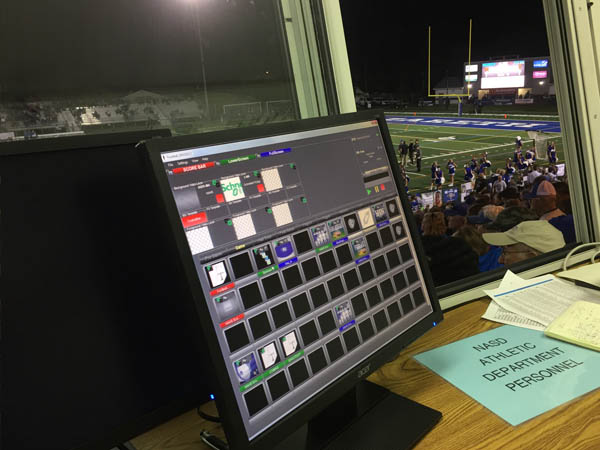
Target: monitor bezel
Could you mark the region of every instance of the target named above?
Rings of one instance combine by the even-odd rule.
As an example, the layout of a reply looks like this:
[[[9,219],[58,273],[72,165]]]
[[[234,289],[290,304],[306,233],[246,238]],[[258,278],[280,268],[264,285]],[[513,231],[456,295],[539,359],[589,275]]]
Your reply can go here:
[[[164,128],[159,129],[103,133],[87,135],[64,136],[49,138],[36,138],[24,140],[0,142],[0,159],[7,157],[26,157],[37,154],[60,152],[74,152],[83,151],[95,148],[130,145],[132,153],[136,151],[134,147],[141,142],[157,139],[172,137],[171,130]],[[197,406],[199,399],[176,399],[142,415],[133,418],[126,423],[122,423],[118,428],[114,428],[80,443],[75,447],[69,447],[70,450],[103,450],[114,447],[136,437]],[[4,398],[5,389],[10,389],[5,384],[0,391],[0,398]]]
[[[175,241],[201,323],[203,338],[208,345],[214,368],[214,378],[226,382],[218,382],[216,401],[231,449],[250,449],[269,448],[283,439],[349,390],[375,370],[395,357],[399,351],[442,320],[442,313],[428,266],[416,223],[412,214],[406,214],[406,221],[412,236],[416,237],[413,241],[433,309],[432,313],[422,319],[401,335],[368,357],[360,364],[340,377],[299,408],[290,413],[250,442],[248,438],[239,410],[221,351],[189,247],[164,169],[161,153],[189,148],[227,143],[338,126],[367,121],[378,121],[403,209],[406,213],[411,211],[387,126],[383,110],[372,110],[362,112],[236,129],[144,142],[144,156],[153,175],[155,191],[160,205],[165,209],[171,233]]]

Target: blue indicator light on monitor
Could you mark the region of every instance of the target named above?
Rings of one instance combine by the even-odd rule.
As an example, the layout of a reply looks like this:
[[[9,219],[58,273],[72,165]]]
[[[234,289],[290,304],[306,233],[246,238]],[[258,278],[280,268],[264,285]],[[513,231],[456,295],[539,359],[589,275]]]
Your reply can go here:
[[[210,399],[213,400],[215,399],[215,396],[212,394],[210,394]]]
[[[434,321],[433,324],[433,326],[436,326],[437,324],[438,323]]]

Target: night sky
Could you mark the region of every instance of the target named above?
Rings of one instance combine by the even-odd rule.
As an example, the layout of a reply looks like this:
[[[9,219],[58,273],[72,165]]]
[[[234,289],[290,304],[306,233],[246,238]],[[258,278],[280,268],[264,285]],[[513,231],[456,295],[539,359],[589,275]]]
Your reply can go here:
[[[54,92],[61,94],[107,89],[150,89],[155,87],[184,85],[197,82],[200,78],[201,68],[199,46],[202,41],[208,83],[254,81],[266,78],[283,78],[287,76],[276,13],[271,0],[117,0],[85,1],[65,0],[30,3],[19,0],[0,0],[0,82],[11,92],[35,93]]]
[[[469,19],[473,19],[471,57],[472,61],[512,55],[522,57],[548,56],[549,52],[543,9],[541,0],[504,0],[497,2],[485,2],[485,9],[476,2],[429,2],[419,1],[407,2],[379,0],[362,1],[352,0],[341,0],[341,5],[351,69],[354,85],[369,92],[382,91],[395,92],[401,95],[427,92],[427,72],[428,26],[431,26],[431,87],[441,81],[446,75],[458,77],[462,76],[463,64],[468,58]]]
[[[157,0],[49,1],[32,3],[20,0],[0,0],[0,100],[54,93],[61,96],[76,92],[145,89],[194,84],[200,79],[199,41],[203,45],[208,83],[277,80],[289,80],[288,68],[282,46],[278,17],[272,0]],[[370,0],[340,0],[354,85],[371,92],[386,91],[406,96],[427,93],[427,26],[432,25],[432,87],[446,75],[461,76],[463,63],[468,57],[468,34],[469,18],[473,19],[472,61],[501,55],[537,56],[549,55],[541,0],[505,0],[496,3],[486,2],[486,8],[478,8],[477,3]],[[200,24],[201,36],[197,31],[196,24]]]

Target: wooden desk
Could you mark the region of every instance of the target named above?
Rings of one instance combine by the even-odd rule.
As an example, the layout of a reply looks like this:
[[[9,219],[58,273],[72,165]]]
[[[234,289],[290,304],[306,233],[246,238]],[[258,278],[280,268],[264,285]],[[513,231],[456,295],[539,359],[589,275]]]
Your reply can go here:
[[[513,427],[412,358],[416,354],[495,328],[500,325],[480,318],[487,307],[489,300],[479,300],[459,307],[445,314],[445,320],[402,352],[399,357],[372,374],[369,379],[399,394],[443,412],[442,421],[417,445],[416,449],[486,449],[555,449],[565,450],[600,449],[600,389],[560,406],[518,426]],[[201,420],[193,410],[132,440],[137,450],[201,450],[208,449],[199,438],[200,429],[206,429],[224,438],[220,425]],[[209,413],[217,413],[211,403],[202,408]]]

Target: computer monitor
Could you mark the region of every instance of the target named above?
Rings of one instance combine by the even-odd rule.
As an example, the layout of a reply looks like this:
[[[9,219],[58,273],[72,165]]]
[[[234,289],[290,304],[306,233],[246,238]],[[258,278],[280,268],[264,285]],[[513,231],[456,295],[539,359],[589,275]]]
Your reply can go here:
[[[377,386],[360,383],[371,372],[394,357],[398,351],[438,323],[442,316],[400,175],[383,112],[368,112],[208,134],[150,141],[144,145],[171,228],[210,350],[219,385],[217,403],[231,449],[269,448],[279,442],[282,448],[396,448],[405,438],[410,446],[441,417],[439,413],[424,407],[413,409]],[[328,442],[350,420],[343,413],[357,409],[370,410],[348,429]]]
[[[16,450],[107,450],[209,399],[209,386],[205,375],[207,360],[190,330],[196,328],[182,298],[188,294],[176,280],[180,275],[167,245],[155,237],[162,231],[148,192],[151,187],[135,146],[140,140],[171,135],[167,129],[138,132],[0,143],[1,276],[0,287],[1,317],[1,448]]]

